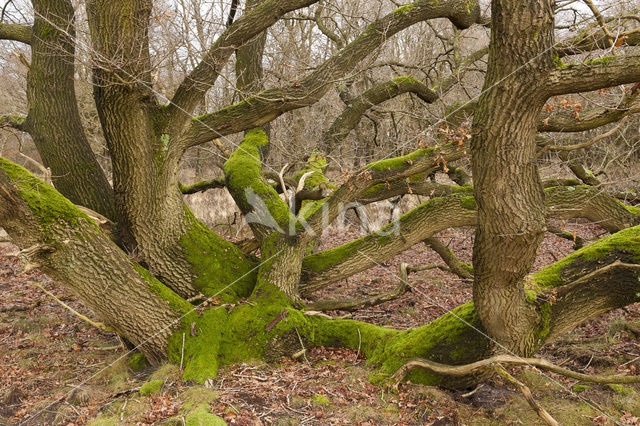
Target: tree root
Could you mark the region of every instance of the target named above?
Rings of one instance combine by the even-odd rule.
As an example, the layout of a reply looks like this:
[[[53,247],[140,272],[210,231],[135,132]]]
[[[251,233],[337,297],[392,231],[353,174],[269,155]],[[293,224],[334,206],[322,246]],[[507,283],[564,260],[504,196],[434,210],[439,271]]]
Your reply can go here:
[[[427,369],[437,374],[445,376],[461,377],[478,373],[482,371],[492,370],[504,378],[521,392],[529,404],[548,425],[558,425],[558,422],[535,401],[529,388],[507,372],[502,364],[521,366],[526,365],[535,367],[581,381],[595,383],[614,383],[619,384],[640,383],[640,376],[614,375],[592,375],[580,373],[558,366],[544,359],[534,358],[523,358],[507,355],[499,355],[465,365],[447,365],[420,358],[412,358],[402,366],[389,378],[388,383],[395,389],[411,370],[418,367]]]
[[[461,377],[474,374],[480,371],[490,368],[495,368],[495,364],[504,364],[520,366],[526,365],[535,367],[581,381],[595,383],[612,383],[619,384],[640,383],[640,376],[616,375],[592,375],[580,373],[558,366],[544,359],[536,358],[523,358],[507,355],[498,355],[493,357],[481,360],[470,364],[460,365],[447,365],[420,358],[414,358],[409,360],[392,375],[389,379],[390,384],[396,388],[399,384],[406,376],[410,370],[418,367],[427,369],[437,374],[445,376]]]
[[[510,374],[499,364],[494,364],[493,367],[497,374],[504,378],[521,392],[528,403],[545,422],[547,425],[554,426],[558,426],[559,424],[547,411],[542,408],[534,398],[529,388]]]

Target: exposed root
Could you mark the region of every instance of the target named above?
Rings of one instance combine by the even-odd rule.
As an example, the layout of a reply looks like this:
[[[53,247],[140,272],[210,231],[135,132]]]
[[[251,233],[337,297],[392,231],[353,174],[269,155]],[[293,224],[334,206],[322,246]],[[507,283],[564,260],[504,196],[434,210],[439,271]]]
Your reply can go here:
[[[504,378],[521,392],[526,400],[529,404],[543,420],[547,425],[558,426],[559,424],[547,411],[542,408],[534,398],[529,388],[510,374],[499,364],[494,364],[493,367],[497,374]]]
[[[558,366],[544,359],[536,358],[523,358],[507,355],[498,355],[493,357],[481,360],[470,364],[460,365],[447,365],[420,358],[414,358],[409,360],[390,377],[389,382],[393,387],[397,387],[400,382],[404,379],[410,370],[418,367],[427,369],[437,374],[445,376],[461,377],[471,375],[490,368],[495,368],[495,364],[504,364],[520,366],[526,365],[535,367],[581,381],[595,383],[614,383],[619,384],[640,383],[640,376],[616,375],[592,375],[580,373]]]

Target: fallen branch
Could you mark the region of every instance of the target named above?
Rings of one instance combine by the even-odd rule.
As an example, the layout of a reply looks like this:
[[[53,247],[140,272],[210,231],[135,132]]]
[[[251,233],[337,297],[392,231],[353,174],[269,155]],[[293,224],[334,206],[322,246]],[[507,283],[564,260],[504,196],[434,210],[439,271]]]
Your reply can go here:
[[[115,330],[108,326],[103,323],[94,321],[85,316],[81,314],[65,303],[58,298],[53,294],[47,290],[40,284],[36,282],[32,281],[27,282],[38,287],[62,306],[67,309],[78,317],[91,325],[100,329],[105,332],[115,332]]]
[[[311,303],[306,306],[310,311],[325,311],[342,310],[351,312],[369,307],[374,306],[393,300],[397,299],[409,291],[411,287],[408,282],[408,274],[417,270],[412,268],[406,263],[402,263],[399,268],[400,279],[396,288],[389,292],[376,295],[363,300],[344,300],[322,301]]]

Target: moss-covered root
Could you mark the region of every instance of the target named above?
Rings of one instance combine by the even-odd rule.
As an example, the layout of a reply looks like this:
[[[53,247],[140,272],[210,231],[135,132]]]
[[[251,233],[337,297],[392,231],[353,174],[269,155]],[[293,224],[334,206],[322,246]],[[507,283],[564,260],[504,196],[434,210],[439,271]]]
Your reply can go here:
[[[468,302],[423,327],[402,331],[398,331],[382,327],[350,320],[330,320],[320,317],[311,317],[314,325],[311,339],[315,345],[342,346],[360,350],[368,359],[368,363],[379,370],[371,377],[373,382],[381,382],[386,379],[411,358],[426,358],[440,363],[454,365],[470,363],[487,357],[490,352],[489,342],[486,338],[472,303]],[[471,377],[459,378],[445,377],[426,371],[414,370],[407,377],[411,382],[456,388],[467,386],[478,378]]]

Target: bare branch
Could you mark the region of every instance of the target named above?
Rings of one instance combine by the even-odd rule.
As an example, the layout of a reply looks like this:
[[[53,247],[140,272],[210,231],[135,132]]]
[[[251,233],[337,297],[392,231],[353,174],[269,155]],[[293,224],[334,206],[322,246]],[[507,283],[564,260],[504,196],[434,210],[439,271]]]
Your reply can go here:
[[[420,0],[407,7],[401,8],[373,22],[360,36],[321,65],[304,79],[285,88],[272,89],[266,90],[235,105],[200,117],[192,121],[192,128],[183,141],[185,148],[203,143],[216,137],[239,132],[266,124],[285,112],[312,105],[325,95],[331,84],[341,78],[391,36],[418,22],[438,18],[447,18],[455,25],[461,28],[469,27],[477,21],[479,14],[478,6],[468,7],[468,3],[458,0],[443,1],[435,3],[428,0]],[[195,91],[195,80],[189,79],[189,91]],[[184,96],[177,93],[175,100]]]
[[[181,130],[185,122],[196,107],[202,100],[209,89],[216,81],[221,70],[235,50],[275,23],[287,12],[311,5],[319,0],[268,0],[257,6],[250,12],[244,15],[232,24],[225,30],[211,47],[203,59],[184,80],[175,93],[167,112],[170,117],[169,128]]]
[[[349,300],[321,301],[307,304],[306,308],[312,311],[327,311],[340,310],[352,312],[374,306],[397,299],[412,289],[408,281],[408,274],[417,270],[405,263],[401,263],[399,267],[399,278],[397,287],[389,292],[380,294],[361,300]]]

